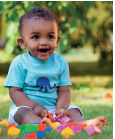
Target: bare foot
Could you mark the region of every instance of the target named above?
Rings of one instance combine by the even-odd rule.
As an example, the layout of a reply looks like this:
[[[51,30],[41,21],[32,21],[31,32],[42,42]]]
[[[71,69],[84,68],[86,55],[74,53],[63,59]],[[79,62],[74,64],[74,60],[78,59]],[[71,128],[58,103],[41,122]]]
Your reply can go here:
[[[106,127],[108,122],[107,121],[105,117],[106,116],[100,116],[94,119],[88,120],[87,120],[84,122],[88,125],[91,125],[92,124],[100,128],[105,127]]]
[[[51,127],[52,122],[47,118],[45,117],[41,120],[41,124],[47,124],[45,125]]]

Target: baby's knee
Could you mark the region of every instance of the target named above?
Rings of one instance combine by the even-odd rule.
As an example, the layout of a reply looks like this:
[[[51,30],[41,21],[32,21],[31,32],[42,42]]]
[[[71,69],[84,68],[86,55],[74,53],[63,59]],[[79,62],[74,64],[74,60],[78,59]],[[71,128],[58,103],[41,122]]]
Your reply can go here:
[[[18,124],[22,124],[24,120],[24,119],[26,116],[27,115],[28,115],[31,110],[27,108],[19,108],[14,116],[14,119]]]
[[[81,115],[81,113],[79,109],[77,108],[72,108],[68,109],[69,116],[71,114],[72,115],[77,113],[77,114]]]

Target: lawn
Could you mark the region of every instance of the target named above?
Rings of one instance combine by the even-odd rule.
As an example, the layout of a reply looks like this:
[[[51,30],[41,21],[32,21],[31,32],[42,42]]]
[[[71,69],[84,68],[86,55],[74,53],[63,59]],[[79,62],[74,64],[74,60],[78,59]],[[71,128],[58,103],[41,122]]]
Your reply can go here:
[[[82,110],[84,114],[84,119],[91,119],[97,117],[101,115],[105,115],[108,122],[108,124],[106,128],[105,129],[101,129],[102,133],[96,135],[90,136],[89,137],[85,131],[81,131],[83,132],[79,134],[75,134],[74,136],[70,137],[70,139],[87,139],[88,137],[91,139],[112,139],[113,137],[113,99],[104,99],[103,96],[104,96],[106,92],[111,92],[109,93],[113,94],[113,78],[111,74],[101,74],[100,72],[96,72],[98,73],[97,75],[91,74],[76,74],[78,68],[76,68],[77,63],[75,64],[74,62],[74,66],[70,65],[73,63],[69,62],[70,68],[71,69],[70,72],[72,84],[71,89],[71,104],[74,105],[78,105]],[[0,62],[0,73],[1,71],[0,78],[0,119],[4,119],[8,118],[8,112],[11,105],[11,101],[8,93],[8,89],[2,87],[5,80],[7,72],[10,62],[11,61],[13,57],[8,57],[10,58],[3,59],[3,62]],[[25,139],[24,134],[20,134],[19,136],[12,137],[8,137],[7,134],[5,127],[2,127],[2,134],[0,137],[2,139]],[[48,132],[48,130],[45,139],[62,139],[65,137],[61,137],[60,133],[56,132],[58,131],[54,131]],[[84,72],[85,73],[86,69]],[[107,69],[106,72],[107,73]]]

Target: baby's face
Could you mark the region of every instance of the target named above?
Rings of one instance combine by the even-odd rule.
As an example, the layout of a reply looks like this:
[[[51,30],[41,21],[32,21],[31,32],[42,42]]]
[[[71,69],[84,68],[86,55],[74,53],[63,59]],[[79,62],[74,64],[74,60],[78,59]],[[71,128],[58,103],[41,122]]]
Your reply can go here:
[[[35,18],[28,19],[27,22],[26,20],[23,26],[22,33],[22,37],[25,44],[30,52],[31,56],[35,57],[41,60],[47,60],[54,51],[58,46],[58,42],[60,41],[60,37],[58,35],[58,29],[56,21],[52,20],[45,20],[41,18],[35,17],[37,18],[33,17]]]

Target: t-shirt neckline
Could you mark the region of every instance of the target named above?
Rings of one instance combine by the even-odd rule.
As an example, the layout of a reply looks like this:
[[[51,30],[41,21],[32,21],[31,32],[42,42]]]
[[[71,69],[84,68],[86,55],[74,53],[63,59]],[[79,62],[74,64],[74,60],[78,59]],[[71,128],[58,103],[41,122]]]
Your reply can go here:
[[[29,61],[37,63],[35,62],[39,62],[42,63],[49,61],[51,58],[53,54],[52,52],[51,56],[46,60],[41,60],[35,57],[32,57],[29,52],[29,51],[26,53],[29,60]]]

